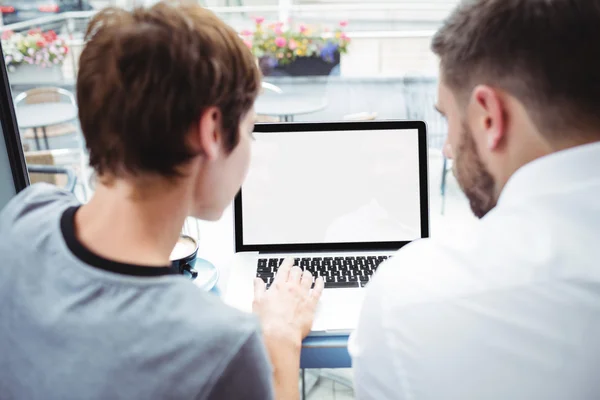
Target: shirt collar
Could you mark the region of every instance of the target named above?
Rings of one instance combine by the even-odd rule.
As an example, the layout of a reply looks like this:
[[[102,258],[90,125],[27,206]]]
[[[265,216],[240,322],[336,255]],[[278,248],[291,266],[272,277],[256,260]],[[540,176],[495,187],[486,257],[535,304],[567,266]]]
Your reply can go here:
[[[531,197],[565,191],[583,184],[596,183],[600,184],[600,141],[575,147],[557,152],[537,159],[518,169],[508,181],[501,193],[498,204],[510,202],[527,197]]]

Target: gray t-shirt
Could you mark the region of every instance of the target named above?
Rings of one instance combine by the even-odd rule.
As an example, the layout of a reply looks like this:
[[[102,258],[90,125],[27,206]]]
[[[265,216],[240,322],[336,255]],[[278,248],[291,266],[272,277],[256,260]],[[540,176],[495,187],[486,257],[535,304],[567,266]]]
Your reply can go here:
[[[225,306],[216,295],[203,292],[184,276],[170,275],[170,268],[155,268],[116,263],[93,254],[78,242],[74,234],[73,220],[78,204],[72,195],[47,184],[37,184],[20,193],[0,213],[0,399],[128,399],[273,399],[271,370],[256,318]]]

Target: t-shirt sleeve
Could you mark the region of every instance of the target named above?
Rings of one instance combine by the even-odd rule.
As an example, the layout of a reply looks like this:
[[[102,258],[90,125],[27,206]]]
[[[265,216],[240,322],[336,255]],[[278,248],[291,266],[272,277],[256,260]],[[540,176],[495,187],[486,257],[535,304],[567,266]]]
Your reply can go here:
[[[265,400],[274,399],[271,365],[263,342],[258,331],[252,333],[229,363],[214,386],[208,397],[210,399],[230,399]]]

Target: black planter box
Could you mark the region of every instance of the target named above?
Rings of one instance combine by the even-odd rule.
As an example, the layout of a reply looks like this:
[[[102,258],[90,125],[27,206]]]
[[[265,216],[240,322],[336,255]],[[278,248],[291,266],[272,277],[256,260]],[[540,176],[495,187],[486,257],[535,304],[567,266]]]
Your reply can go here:
[[[265,58],[261,59],[259,65],[264,76],[326,76],[330,75],[332,70],[340,63],[340,54],[336,52],[333,56],[332,62],[328,62],[317,56],[309,57],[298,57],[290,63],[285,65],[278,65],[272,68],[269,64],[269,60]]]

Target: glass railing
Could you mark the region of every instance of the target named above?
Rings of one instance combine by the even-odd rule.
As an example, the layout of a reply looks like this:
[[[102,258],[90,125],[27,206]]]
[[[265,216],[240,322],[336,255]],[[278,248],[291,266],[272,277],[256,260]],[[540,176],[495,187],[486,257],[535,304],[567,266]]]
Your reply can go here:
[[[433,18],[430,26],[425,24],[419,29],[393,29],[392,25],[377,23],[378,29],[366,30],[365,18],[353,20],[352,15],[363,14],[377,22],[377,13],[406,10],[396,5],[361,5],[291,6],[284,13],[279,7],[267,6],[216,8],[212,9],[239,32],[257,27],[253,17],[262,16],[267,24],[270,15],[274,21],[283,20],[292,27],[299,21],[329,21],[319,15],[336,15],[331,20],[331,24],[339,24],[340,17],[348,16],[349,22],[343,32],[352,40],[347,53],[340,57],[339,64],[331,65],[326,73],[316,76],[276,74],[265,76],[264,80],[288,95],[311,99],[325,106],[312,113],[295,116],[296,121],[350,120],[355,119],[412,119],[425,120],[429,127],[429,144],[438,154],[445,139],[446,123],[434,112],[437,78],[437,62],[428,47],[434,31],[433,24],[438,22]],[[75,93],[75,79],[78,69],[78,59],[84,44],[84,33],[88,22],[95,12],[72,12],[45,17],[1,27],[5,56],[11,56],[6,48],[10,35],[26,34],[34,28],[43,33],[52,28],[56,34],[56,40],[62,41],[68,49],[59,62],[41,65],[44,60],[37,60],[33,65],[13,62],[8,72],[14,97],[34,88],[53,86]],[[83,166],[78,169],[78,182],[88,183],[84,167],[85,161],[68,159],[69,154],[62,154],[63,149],[80,147],[81,139],[69,142],[68,136],[57,131],[55,137],[50,137],[50,149],[58,151],[53,158]],[[24,141],[32,150],[36,147],[30,131],[23,131]],[[269,120],[277,120],[266,110],[263,116]],[[414,6],[413,12],[421,12],[425,5]],[[326,37],[335,34],[331,32],[321,32]],[[405,22],[389,19],[395,24]],[[274,95],[266,92],[262,96]]]

